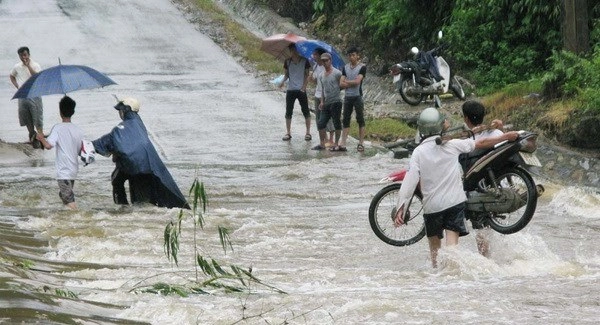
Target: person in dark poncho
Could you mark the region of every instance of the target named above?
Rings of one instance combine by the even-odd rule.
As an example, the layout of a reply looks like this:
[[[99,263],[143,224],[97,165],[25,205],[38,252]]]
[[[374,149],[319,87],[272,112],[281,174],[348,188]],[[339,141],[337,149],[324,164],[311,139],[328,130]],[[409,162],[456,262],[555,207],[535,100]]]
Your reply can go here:
[[[139,102],[134,98],[126,98],[119,101],[114,108],[118,111],[122,121],[109,133],[97,139],[92,142],[96,152],[104,156],[112,156],[116,166],[112,174],[113,197],[115,204],[128,204],[124,183],[128,180],[130,193],[131,203],[148,202],[160,207],[189,209],[189,205],[150,141],[145,125],[138,114],[140,107]]]

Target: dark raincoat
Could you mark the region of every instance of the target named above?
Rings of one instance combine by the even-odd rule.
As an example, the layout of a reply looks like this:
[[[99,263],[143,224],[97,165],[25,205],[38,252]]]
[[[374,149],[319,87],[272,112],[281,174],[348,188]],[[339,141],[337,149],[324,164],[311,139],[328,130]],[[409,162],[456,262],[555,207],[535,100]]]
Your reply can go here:
[[[130,188],[132,203],[147,201],[160,207],[175,208],[185,208],[189,209],[189,205],[150,141],[146,128],[138,114],[129,110],[124,112],[124,119],[109,133],[92,142],[97,153],[106,156],[112,154],[117,170],[129,176],[134,176],[144,174],[149,175],[144,182],[134,181],[135,177],[130,178]],[[133,193],[144,193],[142,197]]]

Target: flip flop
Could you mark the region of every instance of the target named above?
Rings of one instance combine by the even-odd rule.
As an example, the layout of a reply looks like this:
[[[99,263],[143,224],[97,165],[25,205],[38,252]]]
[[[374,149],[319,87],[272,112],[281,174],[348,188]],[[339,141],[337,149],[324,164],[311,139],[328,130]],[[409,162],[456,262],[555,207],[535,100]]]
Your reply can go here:
[[[335,146],[329,149],[330,151],[343,152],[347,151],[347,148],[343,146]]]
[[[284,141],[288,141],[292,139],[290,138],[292,138],[290,134],[286,134],[282,139]]]
[[[364,146],[362,144],[358,144],[357,149],[358,152],[363,152],[364,150]]]
[[[311,141],[312,140],[312,136],[310,134],[306,134],[304,139],[307,141]]]

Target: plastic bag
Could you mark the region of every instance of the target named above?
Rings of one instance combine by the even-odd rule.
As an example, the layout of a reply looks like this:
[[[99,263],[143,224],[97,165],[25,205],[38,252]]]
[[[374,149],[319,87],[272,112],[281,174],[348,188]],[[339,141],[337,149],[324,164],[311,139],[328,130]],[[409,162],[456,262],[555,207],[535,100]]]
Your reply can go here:
[[[87,140],[82,140],[82,144],[80,153],[79,155],[81,159],[85,166],[94,162],[96,153],[95,149],[91,141]]]

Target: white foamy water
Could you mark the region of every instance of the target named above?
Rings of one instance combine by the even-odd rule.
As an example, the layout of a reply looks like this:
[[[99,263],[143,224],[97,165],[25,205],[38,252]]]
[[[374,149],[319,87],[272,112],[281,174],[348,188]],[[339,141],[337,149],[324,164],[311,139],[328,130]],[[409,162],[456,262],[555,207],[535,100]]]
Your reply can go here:
[[[266,283],[288,293],[283,295],[254,284],[252,294],[237,294],[214,290],[211,295],[167,296],[131,291],[137,287],[157,283],[184,284],[195,277],[192,220],[185,219],[178,268],[164,257],[162,237],[166,224],[177,217],[178,211],[145,206],[119,207],[112,203],[110,176],[114,164],[101,156],[94,164],[82,168],[75,186],[80,212],[66,211],[60,203],[54,178],[54,151],[40,152],[25,162],[3,164],[0,170],[0,222],[12,225],[1,228],[4,238],[0,250],[0,280],[0,290],[12,298],[0,299],[0,319],[16,306],[34,305],[29,315],[55,310],[76,319],[87,314],[101,315],[104,323],[118,323],[120,319],[158,324],[231,324],[245,318],[247,324],[460,324],[596,324],[598,317],[600,258],[595,244],[600,226],[600,214],[595,210],[600,196],[595,190],[549,184],[531,224],[521,232],[507,236],[491,233],[491,258],[477,255],[474,233],[462,239],[458,248],[441,250],[439,269],[431,269],[426,239],[402,249],[384,244],[372,233],[367,220],[369,201],[382,186],[378,180],[407,163],[369,146],[364,156],[355,152],[353,141],[347,154],[310,151],[317,141],[305,142],[303,120],[296,108],[291,143],[281,141],[284,131],[284,94],[272,90],[271,85],[253,76],[187,22],[169,0],[93,1],[5,0],[0,3],[0,24],[6,39],[0,46],[0,65],[6,68],[0,88],[6,100],[0,106],[1,139],[11,142],[24,141],[25,129],[18,126],[12,86],[8,82],[8,71],[17,61],[16,48],[28,44],[33,58],[45,67],[55,65],[59,56],[64,64],[86,64],[106,73],[119,85],[69,94],[79,103],[73,121],[82,127],[91,140],[103,135],[119,122],[111,93],[136,96],[143,103],[140,114],[158,151],[185,194],[196,176],[205,184],[209,199],[206,228],[198,233],[198,245],[201,255],[246,268]],[[44,97],[46,130],[59,121],[56,96]],[[219,224],[230,229],[234,252],[222,253],[216,229]],[[79,295],[77,300],[61,299],[44,292],[43,287],[67,289]],[[18,296],[23,292],[43,294],[62,303],[57,307]],[[8,256],[33,261],[32,270],[18,271],[8,261]]]

